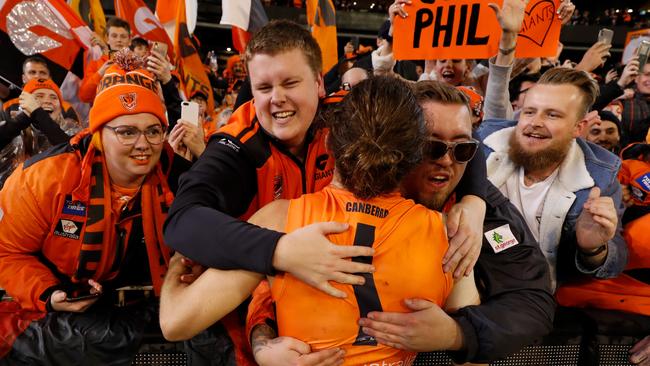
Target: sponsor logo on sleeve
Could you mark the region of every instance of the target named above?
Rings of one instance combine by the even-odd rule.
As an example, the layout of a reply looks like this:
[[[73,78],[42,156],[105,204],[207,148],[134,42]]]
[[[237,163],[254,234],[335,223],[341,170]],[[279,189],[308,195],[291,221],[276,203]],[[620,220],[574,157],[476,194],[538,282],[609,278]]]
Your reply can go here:
[[[65,200],[62,212],[64,214],[80,216],[85,216],[86,214],[86,207],[83,203],[79,202],[74,202],[70,200]]]
[[[650,173],[647,173],[642,176],[636,179],[635,179],[641,188],[647,192],[650,192]]]
[[[484,235],[496,254],[507,249],[519,243],[513,234],[508,224],[506,224],[484,233]]]
[[[228,139],[226,138],[222,138],[218,140],[217,143],[228,147],[234,150],[234,151],[239,152],[240,148],[240,147]]]
[[[80,234],[83,226],[83,222],[76,221],[64,219],[60,219],[54,231],[54,235],[76,240],[80,239]]]

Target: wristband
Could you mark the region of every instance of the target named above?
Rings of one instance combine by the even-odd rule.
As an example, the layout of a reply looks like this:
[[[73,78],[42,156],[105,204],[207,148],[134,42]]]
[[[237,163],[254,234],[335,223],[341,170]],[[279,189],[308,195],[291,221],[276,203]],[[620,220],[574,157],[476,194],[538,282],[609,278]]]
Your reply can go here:
[[[515,51],[516,45],[511,48],[508,49],[504,49],[499,47],[499,51],[502,55],[506,56],[510,54]]]
[[[601,253],[607,249],[607,245],[606,244],[599,247],[592,251],[588,252],[583,252],[585,251],[580,250],[580,254],[584,257],[593,257]]]

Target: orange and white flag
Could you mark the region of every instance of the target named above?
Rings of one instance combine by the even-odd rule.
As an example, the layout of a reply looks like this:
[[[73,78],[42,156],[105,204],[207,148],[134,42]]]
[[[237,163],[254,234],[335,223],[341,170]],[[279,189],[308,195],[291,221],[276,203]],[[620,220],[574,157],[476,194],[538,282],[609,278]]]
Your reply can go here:
[[[222,0],[222,17],[219,24],[232,25],[232,37],[234,47],[242,54],[252,34],[268,23],[268,19],[260,0]]]
[[[17,49],[27,56],[39,54],[51,60],[66,69],[71,70],[80,52],[90,47],[90,40],[92,32],[79,16],[62,0],[7,0],[0,2],[0,29],[7,34]]]
[[[147,40],[164,43],[168,45],[168,55],[173,61],[173,44],[171,40],[168,36],[163,26],[153,13],[142,0],[115,0],[115,11],[117,16],[127,21],[130,25],[133,33]]]

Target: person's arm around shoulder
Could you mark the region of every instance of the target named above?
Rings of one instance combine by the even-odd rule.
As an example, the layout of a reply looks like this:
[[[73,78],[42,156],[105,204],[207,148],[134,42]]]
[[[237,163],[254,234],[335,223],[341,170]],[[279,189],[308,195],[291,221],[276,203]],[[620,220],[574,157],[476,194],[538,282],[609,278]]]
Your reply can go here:
[[[225,271],[214,269],[209,269],[201,274],[193,283],[189,284],[181,281],[181,276],[186,274],[187,267],[182,263],[182,257],[179,253],[172,258],[164,283],[161,290],[160,309],[160,326],[165,338],[171,341],[175,341],[189,339],[223,317],[233,310],[248,297],[263,278],[261,274],[240,270],[233,270]],[[277,200],[262,208],[251,217],[249,222],[277,230],[283,229],[288,205],[288,201],[282,200]]]

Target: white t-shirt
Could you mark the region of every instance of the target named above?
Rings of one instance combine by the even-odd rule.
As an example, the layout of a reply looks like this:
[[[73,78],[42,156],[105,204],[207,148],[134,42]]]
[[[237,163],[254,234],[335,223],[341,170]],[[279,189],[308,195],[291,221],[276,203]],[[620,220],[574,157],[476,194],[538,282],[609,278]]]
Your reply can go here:
[[[529,228],[538,242],[540,235],[540,224],[545,200],[548,192],[552,184],[558,175],[559,169],[557,169],[548,177],[543,181],[537,182],[527,187],[524,182],[524,169],[520,167],[517,174],[512,174],[500,189],[503,194],[508,197],[511,203],[522,213]]]

